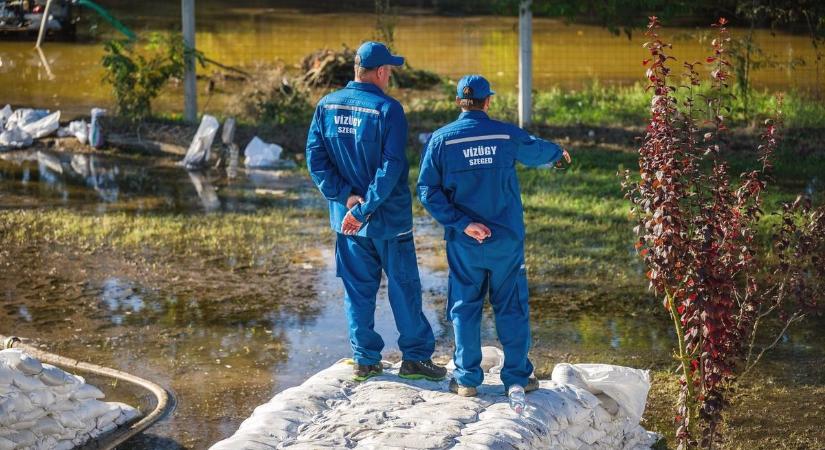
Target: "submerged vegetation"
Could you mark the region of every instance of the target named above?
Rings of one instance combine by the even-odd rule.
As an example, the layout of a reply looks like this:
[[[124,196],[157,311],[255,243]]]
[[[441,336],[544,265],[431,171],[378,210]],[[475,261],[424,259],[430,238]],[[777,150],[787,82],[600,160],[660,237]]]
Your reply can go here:
[[[309,241],[295,237],[312,235],[314,228],[306,226],[305,219],[309,217],[319,217],[317,211],[286,207],[249,214],[233,213],[195,215],[152,213],[139,215],[131,213],[108,213],[100,215],[62,209],[37,211],[31,210],[0,210],[0,236],[4,245],[21,245],[36,239],[43,243],[72,246],[88,252],[101,251],[109,249],[139,257],[172,260],[179,258],[195,258],[214,259],[231,269],[242,267],[266,267],[286,264],[290,259],[290,253],[305,249]]]

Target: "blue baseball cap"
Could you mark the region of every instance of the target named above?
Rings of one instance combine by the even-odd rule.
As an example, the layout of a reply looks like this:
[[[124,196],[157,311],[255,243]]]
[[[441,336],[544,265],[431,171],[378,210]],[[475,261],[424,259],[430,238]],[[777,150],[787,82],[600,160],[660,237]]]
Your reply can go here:
[[[496,93],[490,89],[490,84],[485,78],[480,75],[467,75],[459,80],[457,87],[457,96],[462,99],[483,99]]]
[[[376,68],[385,65],[400,66],[404,64],[404,57],[392,55],[387,47],[383,43],[368,41],[360,46],[356,53],[360,60],[360,66],[369,69]]]

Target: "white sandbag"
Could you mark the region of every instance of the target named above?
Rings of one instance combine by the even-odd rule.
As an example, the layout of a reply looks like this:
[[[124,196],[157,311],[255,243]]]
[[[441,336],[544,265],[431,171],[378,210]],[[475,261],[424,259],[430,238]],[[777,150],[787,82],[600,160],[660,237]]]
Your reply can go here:
[[[0,436],[0,450],[14,450],[16,445],[12,440],[5,438],[7,437]]]
[[[65,431],[64,427],[56,420],[48,415],[37,420],[34,426],[30,430],[39,437],[55,435],[59,435]]]
[[[59,440],[54,448],[54,450],[71,450],[75,448],[75,444],[73,443],[71,439],[67,440]]]
[[[18,127],[13,127],[10,129],[0,132],[0,148],[4,147],[19,148],[30,147],[33,143],[33,137]]]
[[[50,450],[55,448],[57,444],[57,439],[52,436],[44,436],[38,438],[36,442],[34,447],[37,449],[48,449]]]
[[[13,386],[17,387],[22,391],[26,393],[36,390],[44,388],[46,386],[40,380],[37,376],[33,376],[27,375],[22,372],[15,372],[13,376]]]
[[[96,387],[92,385],[88,384],[84,384],[71,394],[70,398],[80,401],[91,399],[100,399],[106,396]]]
[[[33,445],[37,440],[36,435],[32,432],[28,430],[19,430],[5,437],[5,438],[15,443],[15,448],[24,448]]]
[[[9,117],[5,125],[6,130],[14,128],[23,128],[30,124],[38,121],[49,115],[49,111],[41,109],[21,108],[22,109],[15,110]]]
[[[192,169],[202,167],[208,163],[211,147],[219,127],[219,123],[215,117],[205,114],[193,139],[183,160],[182,163],[187,169]]]
[[[91,113],[91,122],[89,128],[89,144],[94,148],[102,148],[105,143],[104,133],[101,121],[106,114],[106,110],[101,108],[92,108]]]
[[[563,363],[557,365],[554,369],[552,379],[556,380],[557,370],[566,377],[574,376],[586,385],[589,391],[596,394],[603,393],[614,399],[621,410],[634,422],[638,422],[643,415],[650,384],[649,371],[612,365],[596,364],[580,364],[572,365]],[[573,371],[577,375],[572,375]]]
[[[37,407],[48,408],[55,403],[56,399],[56,395],[50,391],[48,387],[40,389],[36,389],[29,392],[28,395],[33,405]]]
[[[51,411],[50,416],[60,423],[64,428],[73,429],[84,429],[86,426],[79,416],[73,411]]]
[[[91,435],[87,432],[83,432],[85,433],[78,433],[77,436],[71,441],[78,447],[83,445],[91,439]]]
[[[280,158],[283,149],[280,145],[266,143],[256,136],[248,143],[244,151],[245,157],[245,166],[249,168],[257,168],[278,167]]]
[[[115,430],[116,428],[117,430],[118,425],[113,422],[109,422],[104,425],[99,425],[95,430],[93,433],[96,433],[95,438]]]
[[[5,360],[0,360],[0,385],[11,385],[13,378],[13,371],[6,362]]]
[[[56,131],[59,127],[60,111],[48,115],[36,121],[23,125],[22,130],[30,135],[36,140],[49,135]]]
[[[35,422],[41,418],[47,415],[47,411],[44,408],[33,405],[29,411],[25,412],[17,412],[18,420],[16,424],[10,426],[17,429],[24,428],[19,424],[27,422]]]
[[[342,361],[316,374],[299,386],[285,390],[267,403],[256,408],[233,436],[214,445],[213,450],[273,448],[318,449],[350,447],[384,449],[421,448],[489,449],[528,450],[541,448],[634,450],[655,443],[657,436],[646,432],[625,416],[615,417],[603,409],[603,401],[584,388],[547,380],[541,381],[539,390],[527,395],[527,406],[523,415],[517,414],[509,405],[498,374],[490,373],[500,360],[498,352],[488,349],[484,351],[489,368],[476,398],[460,397],[448,392],[448,381],[404,380],[396,377],[400,364],[391,367],[385,365],[384,374],[362,383],[352,383],[352,365]]]
[[[57,133],[59,137],[68,137],[72,136],[76,138],[79,142],[81,144],[85,145],[88,139],[88,135],[89,127],[85,120],[79,120],[77,121],[72,121],[67,127],[63,127],[59,129]]]
[[[18,370],[26,375],[38,375],[42,370],[42,365],[40,361],[19,349],[6,349],[1,351],[0,352],[0,358],[10,367]]]
[[[93,400],[87,400],[81,403],[79,407],[75,411],[84,424],[91,424],[100,416],[107,413],[109,409],[108,405],[104,402]]]
[[[122,425],[126,423],[130,422],[141,415],[139,411],[135,408],[131,406],[124,403],[116,402],[108,402],[109,405],[116,405],[120,410],[120,415],[114,420],[117,425]]]
[[[42,370],[39,376],[40,380],[47,386],[62,386],[71,382],[69,376],[66,372],[59,368],[50,364],[42,364]]]
[[[8,103],[4,108],[0,109],[0,130],[4,129],[7,122],[10,118],[13,113],[11,106]]]
[[[105,403],[109,409],[106,412],[96,417],[96,428],[102,430],[109,425],[113,423],[116,419],[120,417],[122,413],[121,409],[118,405],[111,403]]]

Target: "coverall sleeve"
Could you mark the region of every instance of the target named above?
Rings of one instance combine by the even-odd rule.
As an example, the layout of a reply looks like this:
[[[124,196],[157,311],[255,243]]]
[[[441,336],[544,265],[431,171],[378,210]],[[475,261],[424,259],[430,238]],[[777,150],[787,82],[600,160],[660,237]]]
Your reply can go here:
[[[361,222],[366,222],[371,214],[385,201],[395,187],[404,171],[409,169],[405,151],[408,128],[406,119],[402,106],[397,103],[391,103],[387,111],[384,122],[386,126],[383,132],[382,164],[378,169],[364,196],[364,203],[356,205],[351,211],[354,217]]]
[[[557,144],[537,137],[530,134],[522,129],[517,128],[515,143],[517,144],[516,159],[523,164],[534,167],[550,163],[554,163],[562,157],[562,150]]]
[[[433,217],[445,227],[452,227],[462,233],[472,221],[471,218],[456,208],[450,201],[443,189],[442,180],[442,167],[440,163],[441,153],[441,140],[430,139],[422,159],[417,187],[418,195],[422,204]]]
[[[345,204],[353,188],[339,173],[329,152],[324,143],[323,136],[322,109],[320,104],[316,109],[309,129],[306,147],[306,159],[309,172],[313,181],[327,200],[334,201]]]

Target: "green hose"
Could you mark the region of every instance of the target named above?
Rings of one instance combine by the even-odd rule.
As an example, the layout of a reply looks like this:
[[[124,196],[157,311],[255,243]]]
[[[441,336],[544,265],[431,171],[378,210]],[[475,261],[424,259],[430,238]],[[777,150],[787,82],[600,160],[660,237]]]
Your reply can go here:
[[[77,4],[93,10],[106,20],[115,28],[122,33],[129,39],[133,41],[137,39],[137,35],[129,29],[121,22],[104,9],[104,8],[90,0],[77,0]]]

